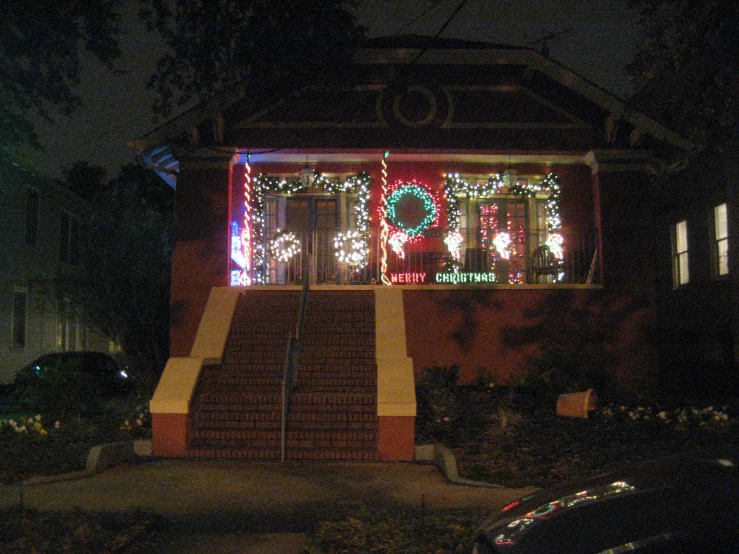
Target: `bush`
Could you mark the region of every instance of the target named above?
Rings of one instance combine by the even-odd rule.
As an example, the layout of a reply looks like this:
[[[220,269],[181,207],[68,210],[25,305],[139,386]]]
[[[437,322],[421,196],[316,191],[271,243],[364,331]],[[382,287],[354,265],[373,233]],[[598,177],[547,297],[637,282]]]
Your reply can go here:
[[[326,521],[318,523],[313,534],[309,535],[306,548],[307,554],[369,553],[398,554],[441,554],[462,552],[471,540],[474,532],[482,518],[482,514],[471,510],[439,514],[424,515],[416,512],[378,509],[372,511],[366,507],[360,507],[340,521]]]
[[[460,367],[456,364],[447,367],[441,366],[427,367],[416,383],[417,411],[417,435],[420,440],[429,441],[437,441],[452,447],[462,441],[474,439],[483,431],[488,415],[486,406],[491,400],[490,380],[483,377],[479,378],[471,385],[463,386],[458,384]]]
[[[554,406],[557,398],[560,394],[594,389],[600,398],[610,397],[616,393],[617,386],[615,379],[604,371],[590,367],[581,357],[581,353],[568,352],[561,348],[551,345],[543,348],[538,356],[530,360],[522,373],[511,379],[511,385],[518,389]]]

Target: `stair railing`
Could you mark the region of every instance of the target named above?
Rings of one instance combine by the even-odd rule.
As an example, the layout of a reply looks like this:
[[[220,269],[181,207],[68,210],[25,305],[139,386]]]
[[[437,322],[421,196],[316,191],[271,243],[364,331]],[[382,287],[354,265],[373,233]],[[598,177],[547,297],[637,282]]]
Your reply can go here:
[[[289,415],[291,398],[297,386],[297,381],[302,353],[302,344],[306,317],[310,283],[310,260],[305,271],[297,321],[295,331],[289,335],[287,344],[283,377],[282,406],[281,443],[281,461],[285,463],[286,457],[287,427]]]

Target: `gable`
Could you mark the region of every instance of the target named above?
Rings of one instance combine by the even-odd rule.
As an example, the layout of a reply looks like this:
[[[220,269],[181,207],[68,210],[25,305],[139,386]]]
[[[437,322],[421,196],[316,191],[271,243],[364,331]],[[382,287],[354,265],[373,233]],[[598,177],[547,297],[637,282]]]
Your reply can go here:
[[[227,146],[243,152],[301,149],[444,150],[491,152],[567,152],[579,155],[594,149],[623,149],[647,151],[669,161],[694,147],[684,138],[628,107],[624,102],[533,50],[481,45],[464,49],[455,44],[448,48],[368,48],[357,53],[353,67],[347,69],[352,87],[329,89],[307,88],[262,106],[255,106],[253,100],[235,91],[170,122],[135,143],[141,152],[160,144],[195,146]]]

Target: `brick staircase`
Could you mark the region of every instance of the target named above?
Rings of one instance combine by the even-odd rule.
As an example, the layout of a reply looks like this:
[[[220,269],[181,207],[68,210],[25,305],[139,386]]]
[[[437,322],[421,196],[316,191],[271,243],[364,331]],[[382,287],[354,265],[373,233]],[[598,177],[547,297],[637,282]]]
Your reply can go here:
[[[291,402],[286,445],[286,458],[296,460],[378,460],[377,429],[374,294],[370,291],[311,291],[307,312],[302,359],[295,393]],[[281,458],[281,421],[282,381],[288,334],[295,329],[300,291],[255,291],[245,291],[238,300],[222,365],[204,367],[193,398],[190,419],[189,456],[275,460]]]

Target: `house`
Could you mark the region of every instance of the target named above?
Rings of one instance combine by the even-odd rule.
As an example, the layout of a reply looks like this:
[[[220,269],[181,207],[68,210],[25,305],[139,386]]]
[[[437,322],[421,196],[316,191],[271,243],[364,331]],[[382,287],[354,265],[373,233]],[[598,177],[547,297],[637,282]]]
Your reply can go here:
[[[307,88],[266,105],[253,105],[236,91],[189,111],[135,142],[144,162],[178,187],[172,278],[171,357],[152,402],[154,451],[159,455],[275,458],[412,459],[415,408],[414,379],[428,367],[459,364],[466,382],[483,372],[503,383],[548,348],[566,351],[589,372],[606,373],[631,390],[650,386],[657,377],[657,350],[650,336],[657,317],[654,236],[660,229],[650,209],[655,177],[694,150],[692,144],[551,59],[533,50],[455,40],[410,36],[371,40],[355,57],[352,88],[337,90]],[[302,282],[310,282],[306,327],[292,408],[280,426],[281,385],[290,333],[301,334],[296,323]]]
[[[739,238],[739,151],[735,145],[725,145],[721,150],[707,149],[655,179],[656,218],[659,223],[657,238],[657,330],[661,364],[659,371],[660,388],[677,395],[710,397],[716,400],[739,397],[739,261],[735,253]]]
[[[44,353],[72,350],[109,350],[109,341],[86,326],[84,314],[59,302],[49,283],[63,264],[74,264],[77,256],[81,216],[87,208],[82,200],[64,188],[16,164],[4,160],[0,165],[0,210],[3,216],[0,222],[0,329],[0,384],[12,383],[17,371]]]

